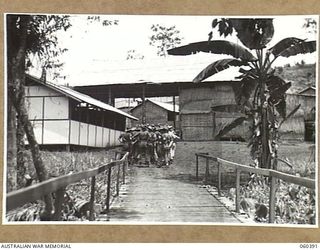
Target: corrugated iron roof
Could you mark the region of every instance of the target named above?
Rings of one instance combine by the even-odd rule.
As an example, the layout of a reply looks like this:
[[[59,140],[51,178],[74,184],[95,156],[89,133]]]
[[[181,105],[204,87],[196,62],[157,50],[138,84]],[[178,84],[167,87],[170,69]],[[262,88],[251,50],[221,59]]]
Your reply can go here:
[[[75,100],[80,102],[84,102],[94,106],[102,109],[105,110],[117,113],[123,116],[125,116],[131,119],[138,120],[140,120],[139,119],[116,108],[112,106],[93,98],[87,95],[83,94],[68,87],[60,85],[58,85],[48,82],[45,83],[39,79],[33,76],[27,74],[27,77],[29,77],[33,80],[58,92]]]
[[[107,60],[94,61],[75,74],[67,76],[66,81],[73,86],[86,86],[112,84],[148,83],[162,83],[185,82],[190,82],[207,66],[217,60],[224,58],[230,58],[230,56],[224,55],[217,55],[202,53],[188,56],[171,56],[137,60]],[[240,75],[239,71],[239,67],[231,67],[208,78],[204,81],[233,81],[237,80],[236,77]]]
[[[146,99],[149,101],[163,108],[164,109],[165,109],[172,112],[179,112],[179,107],[178,105],[174,105],[169,103],[167,103],[156,101],[150,99]]]
[[[169,103],[166,103],[162,102],[149,99],[146,99],[146,103],[148,101],[155,104],[155,105],[159,106],[164,109],[171,112],[175,112],[180,113],[179,112],[179,106],[177,105],[175,105],[175,111],[174,110],[174,105]],[[139,104],[131,109],[131,111],[138,107],[142,105],[142,103]]]
[[[297,93],[300,94],[300,95],[305,93],[306,91],[311,90],[316,91],[316,87],[312,86],[308,86],[310,87],[305,88]]]

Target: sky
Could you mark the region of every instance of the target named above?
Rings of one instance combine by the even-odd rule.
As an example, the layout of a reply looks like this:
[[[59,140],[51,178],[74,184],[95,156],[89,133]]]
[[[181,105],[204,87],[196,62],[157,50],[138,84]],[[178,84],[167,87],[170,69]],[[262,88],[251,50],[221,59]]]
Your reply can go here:
[[[68,48],[67,52],[60,56],[60,61],[64,63],[60,73],[67,77],[63,80],[60,79],[57,83],[61,84],[78,85],[80,75],[84,75],[86,71],[92,75],[103,75],[105,70],[109,68],[116,68],[126,64],[126,58],[129,50],[134,50],[138,53],[144,56],[144,60],[150,64],[154,61],[165,60],[170,60],[163,58],[159,58],[156,53],[156,48],[149,45],[150,40],[152,24],[159,24],[168,27],[175,25],[180,34],[183,39],[181,45],[199,41],[203,41],[208,39],[208,34],[211,30],[211,23],[215,16],[181,16],[113,15],[101,16],[101,19],[118,20],[118,25],[103,26],[101,22],[88,22],[87,15],[71,15],[71,21],[72,27],[65,32],[61,31],[57,35],[61,48]],[[304,20],[308,16],[282,16],[280,17],[274,17],[274,25],[275,31],[273,39],[268,46],[271,46],[282,39],[288,37],[296,37],[309,40],[315,40],[317,35],[307,32],[303,27]],[[306,55],[296,56],[291,59],[278,60],[277,65],[294,64],[303,60],[308,63],[314,63],[316,60],[316,53]],[[218,32],[216,29],[213,34],[213,40],[220,40],[225,38],[219,36]],[[226,39],[235,42],[239,42],[235,35]],[[36,75],[42,74],[36,69],[30,72]],[[90,78],[87,83],[90,86]]]

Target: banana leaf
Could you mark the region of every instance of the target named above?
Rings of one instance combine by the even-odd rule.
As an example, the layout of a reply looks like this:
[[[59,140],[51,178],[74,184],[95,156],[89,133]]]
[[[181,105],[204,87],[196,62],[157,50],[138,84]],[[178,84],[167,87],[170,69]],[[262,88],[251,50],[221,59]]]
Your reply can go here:
[[[267,79],[266,82],[267,87],[269,92],[272,97],[282,95],[291,87],[291,83],[290,82],[286,82],[281,78],[278,76],[271,74],[270,74]]]
[[[281,99],[279,103],[276,105],[275,106],[275,107],[277,111],[283,119],[284,118],[286,117],[286,101],[284,97],[283,99]]]
[[[316,51],[316,41],[310,41],[308,42],[302,42],[298,44],[292,46],[282,51],[279,55],[279,56],[286,57],[295,56],[293,55],[302,54],[311,53],[315,51]]]
[[[205,41],[193,43],[183,46],[171,49],[167,51],[169,55],[189,55],[194,54],[198,52],[203,52],[217,54],[225,54],[233,56],[233,57],[247,61],[256,61],[257,59],[253,54],[243,47],[235,43],[230,42],[228,41],[220,40],[217,40],[213,41]]]
[[[283,123],[291,117],[298,111],[301,106],[301,104],[300,104],[296,106],[284,119],[280,122],[279,127],[280,128]]]
[[[195,77],[193,81],[194,83],[198,83],[217,73],[222,71],[232,66],[240,66],[247,65],[247,63],[246,62],[235,59],[223,59],[216,61],[208,66],[203,70]]]
[[[235,78],[240,79],[258,79],[259,77],[255,69],[245,70],[244,68],[240,68],[239,71],[239,72],[243,74]]]
[[[288,37],[290,38],[286,38],[280,41],[275,45],[271,48],[270,47],[269,52],[273,54],[276,57],[280,55],[281,53],[282,52],[287,49],[304,41],[304,40],[298,38],[292,37]]]
[[[250,107],[251,107],[249,100],[258,83],[257,82],[255,79],[252,79],[248,77],[241,80],[239,84],[235,85],[233,85],[233,89],[235,96],[235,100],[237,104],[242,106],[244,105]]]
[[[273,37],[274,32],[273,19],[250,19],[246,18],[234,19],[230,18],[231,22],[233,26],[237,33],[238,37],[243,44],[250,49],[261,49],[265,47],[269,43]]]
[[[236,119],[231,122],[224,125],[222,129],[218,132],[214,139],[214,140],[218,140],[225,135],[230,131],[243,123],[246,119],[246,117],[240,117]]]
[[[291,82],[288,82],[283,85],[273,89],[269,94],[270,94],[270,97],[275,98],[283,96],[287,90],[291,87]]]

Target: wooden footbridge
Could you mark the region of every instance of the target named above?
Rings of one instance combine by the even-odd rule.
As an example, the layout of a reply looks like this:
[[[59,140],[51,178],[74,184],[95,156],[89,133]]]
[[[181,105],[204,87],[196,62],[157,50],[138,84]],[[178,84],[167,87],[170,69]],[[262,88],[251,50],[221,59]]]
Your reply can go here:
[[[221,188],[221,170],[224,166],[233,167],[236,173],[236,186],[235,212],[239,212],[239,196],[241,172],[255,173],[270,177],[271,181],[269,211],[269,222],[273,224],[275,213],[275,197],[276,191],[275,184],[277,179],[314,189],[316,185],[314,180],[298,177],[267,169],[258,169],[224,160],[207,154],[196,154],[195,172],[192,180],[176,172],[175,167],[163,168],[150,167],[144,168],[129,166],[127,153],[119,160],[113,161],[106,165],[78,173],[63,176],[45,181],[20,190],[8,193],[6,199],[6,206],[7,212],[28,202],[39,200],[46,195],[55,193],[55,212],[51,219],[57,221],[61,219],[61,213],[64,194],[68,186],[84,179],[91,178],[91,184],[90,201],[88,201],[88,220],[109,224],[120,222],[125,223],[219,223],[240,223],[234,212],[228,210],[219,200],[200,185],[199,176],[199,158],[205,158],[205,180],[208,176],[210,167],[216,167],[218,196]],[[104,213],[97,214],[94,208],[96,191],[96,176],[104,173],[107,180],[105,208]],[[216,163],[210,166],[209,161]]]
[[[200,185],[177,179],[170,175],[171,171],[167,168],[155,168],[157,167],[141,168],[135,167],[131,170],[131,174],[127,184],[122,187],[119,195],[113,202],[109,213],[107,217],[99,217],[99,221],[107,219],[111,222],[147,222],[156,223],[160,222],[179,223],[240,223],[240,221],[221,203],[204,188]]]

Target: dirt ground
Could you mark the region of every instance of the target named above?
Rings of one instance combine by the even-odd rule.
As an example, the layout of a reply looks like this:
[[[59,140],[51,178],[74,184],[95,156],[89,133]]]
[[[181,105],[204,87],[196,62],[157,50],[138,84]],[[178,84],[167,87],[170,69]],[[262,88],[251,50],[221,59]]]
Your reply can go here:
[[[211,155],[235,162],[248,165],[252,162],[250,155],[250,150],[245,142],[225,142],[227,141],[220,142],[214,141],[192,142],[181,141],[177,143],[176,158],[175,156],[174,165],[175,171],[181,175],[188,175],[195,176],[195,168],[196,162],[195,153],[200,152],[207,152]],[[279,147],[279,158],[285,159],[292,164],[297,172],[302,171],[302,173],[306,164],[312,165],[314,167],[315,163],[314,154],[312,154],[314,148],[314,144],[302,142],[284,142]],[[204,173],[205,162],[200,160],[199,164],[201,173]],[[281,164],[279,168],[284,171],[289,170],[285,164]]]

